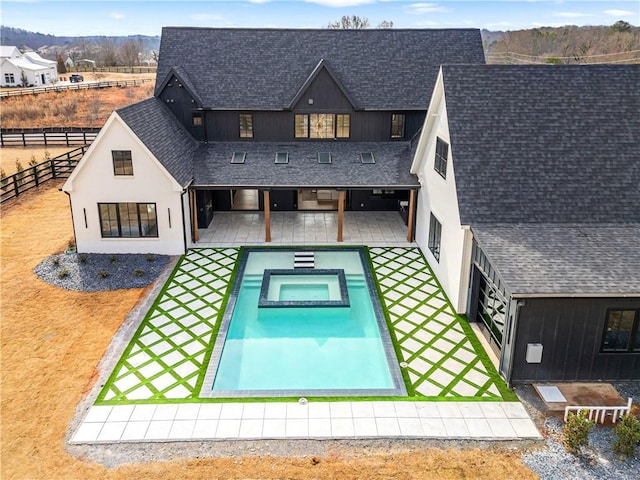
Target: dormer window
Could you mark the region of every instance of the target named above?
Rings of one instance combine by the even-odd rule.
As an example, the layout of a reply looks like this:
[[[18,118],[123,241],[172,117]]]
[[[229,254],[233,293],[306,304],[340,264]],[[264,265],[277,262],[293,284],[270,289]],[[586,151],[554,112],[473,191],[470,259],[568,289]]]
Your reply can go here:
[[[239,134],[240,138],[253,138],[253,114],[239,114]]]
[[[133,174],[132,158],[131,151],[117,150],[113,150],[112,155],[114,175],[119,176],[132,176]]]
[[[405,134],[405,114],[391,114],[391,138],[397,139],[404,138]]]

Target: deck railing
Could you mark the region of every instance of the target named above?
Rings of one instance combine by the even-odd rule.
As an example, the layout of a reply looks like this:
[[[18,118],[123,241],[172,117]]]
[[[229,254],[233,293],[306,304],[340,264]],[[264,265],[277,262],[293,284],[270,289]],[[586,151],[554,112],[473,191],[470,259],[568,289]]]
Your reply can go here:
[[[632,398],[629,398],[627,406],[566,406],[565,409],[564,421],[567,421],[569,412],[573,411],[578,412],[583,411],[583,410],[588,412],[588,418],[596,423],[604,423],[606,416],[611,415],[612,423],[616,423],[619,418],[623,415],[626,415],[630,413],[632,404]]]
[[[85,145],[70,151],[64,154],[37,164],[28,167],[21,171],[9,176],[0,179],[1,202],[2,204],[50,180],[64,178],[68,178],[71,173],[76,166],[88,147]]]

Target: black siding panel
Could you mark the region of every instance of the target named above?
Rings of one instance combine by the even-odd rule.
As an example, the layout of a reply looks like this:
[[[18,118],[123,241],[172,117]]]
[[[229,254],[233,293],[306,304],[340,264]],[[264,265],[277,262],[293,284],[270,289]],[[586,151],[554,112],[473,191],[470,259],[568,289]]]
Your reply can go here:
[[[325,69],[322,69],[318,74],[312,83],[308,86],[306,90],[293,108],[295,110],[313,113],[314,112],[323,112],[346,113],[350,112],[353,108],[351,104]],[[309,104],[309,99],[312,99],[312,104]]]
[[[175,115],[178,120],[193,137],[198,140],[204,140],[204,131],[202,127],[194,127],[192,124],[192,116],[197,110],[197,106],[194,100],[188,92],[179,82],[175,77],[172,77],[160,94],[159,97],[171,111]]]
[[[599,353],[607,309],[614,308],[640,309],[640,299],[636,298],[560,298],[558,299],[525,299],[519,316],[513,360],[512,383],[520,383],[554,381],[617,381],[640,380],[640,353]],[[528,343],[541,343],[543,347],[542,363],[538,364],[527,364],[525,358]]]

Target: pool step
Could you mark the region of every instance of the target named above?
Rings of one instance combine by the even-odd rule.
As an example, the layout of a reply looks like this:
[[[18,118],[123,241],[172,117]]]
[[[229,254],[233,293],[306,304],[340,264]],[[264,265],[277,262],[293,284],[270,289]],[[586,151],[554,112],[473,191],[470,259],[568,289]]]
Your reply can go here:
[[[306,251],[299,251],[294,253],[294,268],[314,268],[315,264],[315,259],[314,252]]]

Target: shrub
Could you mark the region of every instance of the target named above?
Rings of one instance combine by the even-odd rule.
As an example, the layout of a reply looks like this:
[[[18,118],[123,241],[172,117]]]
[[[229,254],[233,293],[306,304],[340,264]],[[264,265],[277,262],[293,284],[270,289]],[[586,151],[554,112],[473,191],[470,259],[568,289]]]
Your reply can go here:
[[[563,428],[563,440],[565,447],[569,452],[577,455],[580,453],[581,447],[588,445],[588,435],[593,425],[593,422],[587,418],[587,410],[582,410],[577,413],[570,412]]]
[[[151,254],[147,254],[146,257],[145,256],[147,262],[154,262],[155,260],[155,256]]]
[[[8,181],[7,175],[4,169],[0,169],[0,184],[3,190],[4,189],[5,189],[7,185]]]
[[[28,163],[28,165],[32,167],[38,164],[38,162],[35,157],[36,156],[32,154]]]
[[[52,259],[52,264],[55,266],[59,266],[60,262],[60,259],[57,257],[56,257]]]
[[[613,430],[618,438],[614,441],[612,449],[615,453],[629,457],[634,455],[636,446],[640,440],[640,422],[634,413],[633,412],[622,416],[618,424]]]
[[[114,255],[112,255],[109,260],[111,264],[116,264],[118,262],[118,258]]]
[[[97,274],[99,278],[106,278],[110,275],[109,274],[108,272],[104,270],[100,270]]]
[[[24,175],[24,167],[18,158],[16,158],[15,165],[16,169],[15,180],[18,183],[23,179]]]
[[[62,278],[61,279],[66,277],[69,276],[70,272],[66,269],[64,269],[58,272],[58,278]]]
[[[133,273],[135,277],[142,277],[146,272],[144,270],[140,269],[135,269]]]
[[[85,263],[86,263],[88,258],[87,255],[86,255],[82,254],[84,255],[79,255],[78,258],[79,262],[84,264]]]
[[[49,151],[47,150],[45,150],[43,158],[44,161],[49,161],[51,159],[51,155]]]

